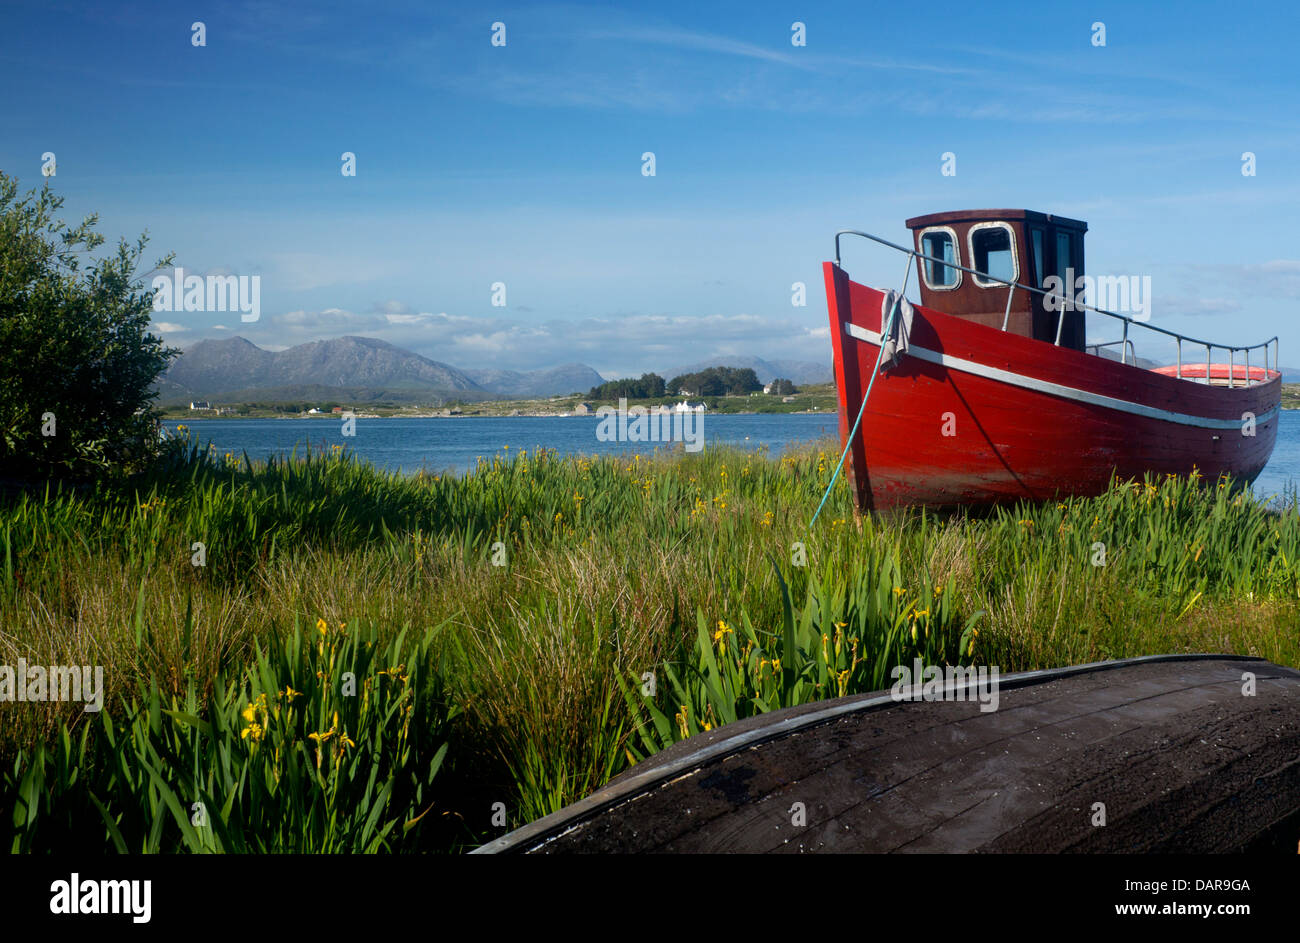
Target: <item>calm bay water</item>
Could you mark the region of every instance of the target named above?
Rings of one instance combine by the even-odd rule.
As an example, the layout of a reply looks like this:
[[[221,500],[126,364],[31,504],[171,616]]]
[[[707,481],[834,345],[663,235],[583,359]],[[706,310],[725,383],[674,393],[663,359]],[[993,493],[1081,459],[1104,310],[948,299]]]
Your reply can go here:
[[[464,417],[357,419],[355,436],[343,437],[341,420],[258,419],[185,421],[202,444],[212,441],[219,453],[232,452],[238,457],[244,449],[255,460],[309,446],[328,452],[333,445],[343,445],[358,456],[378,466],[412,473],[423,467],[434,473],[467,471],[482,457],[488,460],[508,446],[510,452],[526,449],[531,453],[541,446],[565,454],[650,454],[656,448],[681,447],[673,444],[602,442],[595,437],[599,420],[594,416],[572,417]],[[727,444],[756,449],[766,445],[774,455],[798,443],[838,434],[835,414],[745,415],[706,414],[703,419],[704,446]],[[177,422],[166,422],[166,426],[174,431]]]
[[[489,458],[509,446],[510,451],[555,448],[561,453],[606,454],[651,453],[656,444],[605,442],[596,440],[596,417],[441,417],[429,418],[357,419],[355,437],[343,437],[341,420],[258,419],[186,421],[201,443],[212,442],[219,453],[247,454],[255,460],[309,446],[328,452],[331,445],[345,445],[359,457],[379,466],[413,473],[423,467],[434,473],[472,469],[479,457]],[[767,447],[774,456],[792,445],[836,434],[836,416],[829,414],[734,415],[714,414],[704,416],[705,445],[729,444],[744,448]],[[1300,487],[1300,410],[1281,412],[1278,438],[1271,460],[1253,487],[1257,493],[1267,496],[1283,493],[1287,487]],[[169,422],[164,424],[173,431],[178,423]]]

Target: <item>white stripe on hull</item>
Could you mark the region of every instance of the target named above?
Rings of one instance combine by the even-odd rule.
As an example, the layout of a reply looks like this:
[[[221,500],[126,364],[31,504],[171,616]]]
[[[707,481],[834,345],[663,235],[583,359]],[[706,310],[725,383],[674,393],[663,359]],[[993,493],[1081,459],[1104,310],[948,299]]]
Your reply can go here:
[[[1095,393],[1020,374],[909,344],[904,354],[951,369],[1042,393],[1145,417],[1183,425],[1212,429],[1235,430],[1242,428],[1242,420],[1230,419],[1215,419],[1170,411]],[[846,332],[854,338],[879,346],[880,334],[850,323],[845,325]],[[1275,417],[1279,407],[1273,407],[1256,417],[1256,425],[1262,425]]]

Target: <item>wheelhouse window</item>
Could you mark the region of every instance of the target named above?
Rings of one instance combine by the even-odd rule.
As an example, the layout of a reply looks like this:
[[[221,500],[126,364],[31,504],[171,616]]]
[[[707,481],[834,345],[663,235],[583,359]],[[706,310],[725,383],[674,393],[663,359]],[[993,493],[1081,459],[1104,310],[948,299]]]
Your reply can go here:
[[[1002,222],[978,223],[971,228],[969,236],[971,267],[989,277],[985,278],[977,274],[973,276],[975,283],[981,287],[1004,287],[1003,282],[1015,282],[1018,278],[1018,262],[1016,254],[1014,234],[1009,224]]]
[[[954,266],[961,264],[955,232],[949,227],[922,230],[919,237],[921,254],[932,258],[922,260],[922,272],[927,286],[932,290],[950,290],[956,288],[960,282],[962,271]]]
[[[1067,231],[1058,230],[1056,234],[1056,273],[1064,283],[1070,280],[1068,270],[1074,268],[1074,241],[1073,234]],[[1074,275],[1081,274],[1075,270]]]
[[[1045,267],[1044,236],[1044,231],[1039,228],[1030,229],[1033,258],[1034,274],[1038,287],[1043,288],[1047,274]]]

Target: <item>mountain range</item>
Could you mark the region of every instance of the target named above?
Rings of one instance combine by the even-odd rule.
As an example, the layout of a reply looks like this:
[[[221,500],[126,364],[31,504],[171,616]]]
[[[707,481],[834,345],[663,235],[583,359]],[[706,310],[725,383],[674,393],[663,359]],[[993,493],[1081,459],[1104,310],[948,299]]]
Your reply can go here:
[[[526,372],[499,370],[462,370],[373,338],[349,336],[302,344],[279,351],[267,351],[241,337],[200,341],[182,352],[158,383],[161,406],[197,399],[242,402],[326,399],[363,402],[385,399],[403,402],[454,399],[467,400],[538,397],[584,392],[604,381],[600,374],[584,364],[571,364],[551,369]]]
[[[374,338],[350,336],[306,343],[278,351],[264,350],[241,336],[202,340],[184,350],[158,382],[160,406],[194,401],[255,402],[328,400],[357,402],[392,401],[409,403],[452,400],[474,401],[501,398],[537,398],[586,392],[605,381],[592,367],[579,363],[526,372],[497,369],[460,369]],[[662,372],[665,379],[715,366],[752,367],[764,384],[779,376],[799,384],[832,382],[830,365],[796,360],[767,361],[756,357],[720,357]]]

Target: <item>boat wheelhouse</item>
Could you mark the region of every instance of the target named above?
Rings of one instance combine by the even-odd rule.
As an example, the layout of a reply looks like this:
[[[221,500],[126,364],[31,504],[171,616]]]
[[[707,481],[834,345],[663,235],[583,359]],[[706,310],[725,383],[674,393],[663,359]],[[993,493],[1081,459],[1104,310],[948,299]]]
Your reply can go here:
[[[840,430],[860,508],[989,504],[1104,492],[1112,477],[1141,478],[1145,473],[1231,477],[1241,485],[1254,480],[1271,455],[1277,432],[1281,380],[1277,365],[1277,337],[1249,346],[1205,342],[1078,299],[1074,286],[1087,283],[1084,254],[1085,222],[1033,211],[1001,209],[939,213],[908,219],[913,245],[905,247],[854,229],[835,234],[836,258],[824,268],[840,413]],[[852,281],[841,264],[840,237],[861,236],[907,255],[902,290],[877,290]],[[1139,365],[1133,338],[1140,334],[1168,349],[1169,365]],[[1108,340],[1087,341],[1088,314]],[[921,303],[905,298],[914,268]]]

